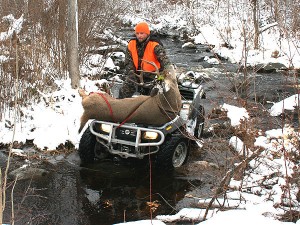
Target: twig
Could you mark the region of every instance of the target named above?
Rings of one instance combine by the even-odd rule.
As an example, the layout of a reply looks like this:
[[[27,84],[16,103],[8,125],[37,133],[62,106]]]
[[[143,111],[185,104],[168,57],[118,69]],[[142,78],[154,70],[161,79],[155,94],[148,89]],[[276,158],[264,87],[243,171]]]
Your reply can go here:
[[[261,154],[261,152],[265,149],[261,148],[258,148],[251,156],[245,159],[232,169],[228,170],[225,176],[221,181],[218,187],[215,192],[214,196],[211,199],[206,208],[205,215],[204,213],[203,221],[207,219],[206,218],[208,213],[208,211],[211,207],[213,203],[220,194],[224,193],[224,191],[226,191],[231,179],[235,173],[239,172],[242,169],[246,168],[250,161],[257,157],[257,156]]]
[[[18,86],[19,74],[18,55],[18,38],[15,33],[14,33],[12,42],[15,42],[16,54],[16,81],[14,87],[15,94],[14,109],[14,124],[13,131],[12,140],[9,147],[9,153],[7,161],[7,163],[4,175],[4,180],[2,188],[2,196],[3,198],[1,199],[2,203],[2,217],[3,215],[3,211],[5,210],[6,196],[6,189],[8,173],[9,168],[10,164],[10,161],[12,153],[12,149],[16,131],[17,112],[18,96],[17,94],[19,89]]]
[[[16,224],[15,223],[15,219],[14,214],[15,216],[14,211],[14,190],[16,183],[18,179],[18,175],[17,175],[15,180],[14,181],[13,186],[11,192],[11,203],[12,207],[11,212],[11,219],[12,225]]]

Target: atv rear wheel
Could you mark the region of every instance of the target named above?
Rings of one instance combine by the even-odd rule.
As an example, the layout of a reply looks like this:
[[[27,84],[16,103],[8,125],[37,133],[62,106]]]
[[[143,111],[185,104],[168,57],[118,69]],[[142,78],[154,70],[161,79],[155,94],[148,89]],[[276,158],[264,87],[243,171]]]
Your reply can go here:
[[[187,143],[187,139],[185,138],[181,135],[176,135],[178,136],[174,136],[168,137],[164,144],[160,147],[160,149],[156,155],[155,166],[157,168],[167,169],[168,170],[180,167],[181,166],[186,162],[189,154],[188,144]]]
[[[92,134],[89,127],[84,131],[84,132],[80,140],[78,152],[82,163],[84,164],[87,163],[91,163],[94,161],[95,157],[95,156],[96,136]]]

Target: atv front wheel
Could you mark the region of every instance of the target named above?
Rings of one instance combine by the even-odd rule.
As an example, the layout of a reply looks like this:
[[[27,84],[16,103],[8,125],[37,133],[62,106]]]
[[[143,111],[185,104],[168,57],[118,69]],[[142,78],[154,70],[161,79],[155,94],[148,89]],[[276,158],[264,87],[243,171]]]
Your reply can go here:
[[[92,134],[89,127],[84,131],[84,132],[80,140],[78,152],[82,163],[84,164],[87,163],[91,163],[94,161],[95,157],[95,156],[96,136]]]
[[[178,136],[172,136],[167,138],[167,139],[160,148],[160,149],[156,155],[155,166],[158,168],[166,169],[168,170],[180,167],[181,166],[186,162],[189,154],[188,144],[187,143],[187,139],[185,138],[181,135],[176,135]]]

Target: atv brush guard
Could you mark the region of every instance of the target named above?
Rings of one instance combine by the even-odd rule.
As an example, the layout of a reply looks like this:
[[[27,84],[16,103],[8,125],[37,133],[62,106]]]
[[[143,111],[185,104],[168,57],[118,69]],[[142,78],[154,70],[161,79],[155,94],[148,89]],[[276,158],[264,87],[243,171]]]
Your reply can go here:
[[[119,156],[126,159],[131,162],[136,160],[127,158],[133,158],[141,160],[147,156],[151,157],[151,161],[156,169],[162,169],[166,170],[178,168],[187,162],[190,151],[190,146],[195,143],[197,147],[202,147],[201,139],[204,130],[205,112],[201,99],[205,99],[205,92],[202,84],[205,80],[197,74],[190,72],[187,75],[180,75],[178,82],[178,87],[181,97],[181,108],[179,113],[173,120],[158,126],[138,123],[116,123],[99,120],[95,120],[90,123],[88,128],[83,133],[79,145],[79,154],[82,164],[92,163],[98,160],[108,159],[112,157]],[[140,85],[145,83],[140,78]],[[118,89],[116,89],[115,93],[118,93]],[[158,91],[157,95],[161,94]]]
[[[95,135],[98,142],[105,146],[111,154],[116,154],[124,158],[133,157],[142,158],[146,155],[156,153],[159,149],[157,146],[161,145],[165,140],[165,136],[163,132],[159,130],[141,127],[130,125],[121,125],[117,123],[108,122],[96,120],[91,122],[90,127],[91,133]],[[157,148],[151,148],[152,146]],[[146,148],[140,148],[144,146]],[[144,149],[144,151],[141,150]]]

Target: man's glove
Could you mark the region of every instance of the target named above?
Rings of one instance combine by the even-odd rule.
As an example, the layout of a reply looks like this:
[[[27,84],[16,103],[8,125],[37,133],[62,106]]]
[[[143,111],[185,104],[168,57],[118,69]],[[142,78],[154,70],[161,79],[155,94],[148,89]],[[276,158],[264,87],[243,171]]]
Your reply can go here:
[[[157,77],[157,81],[163,81],[168,73],[168,71],[166,70],[162,70],[164,71],[161,71]]]
[[[157,81],[163,81],[165,77],[164,75],[160,74],[159,74],[157,78]]]

